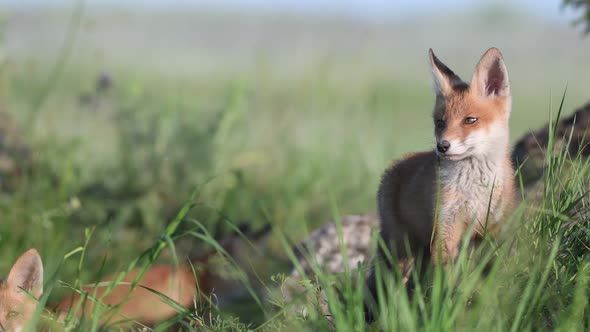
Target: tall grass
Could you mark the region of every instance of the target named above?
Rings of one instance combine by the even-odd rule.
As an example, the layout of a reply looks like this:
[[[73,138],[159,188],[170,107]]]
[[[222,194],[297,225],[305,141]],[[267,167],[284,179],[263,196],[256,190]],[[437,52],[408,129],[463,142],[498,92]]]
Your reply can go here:
[[[351,59],[316,55],[301,66],[285,69],[263,59],[245,70],[200,72],[180,75],[142,70],[108,62],[94,64],[82,59],[50,69],[34,57],[2,63],[2,105],[16,121],[33,153],[33,168],[21,176],[14,191],[0,193],[0,251],[3,257],[17,257],[26,247],[38,247],[45,264],[45,291],[38,308],[37,320],[56,321],[50,308],[67,293],[82,292],[83,285],[93,285],[105,275],[115,273],[119,278],[106,286],[111,288],[135,266],[145,271],[156,263],[175,264],[196,253],[215,248],[235,268],[235,264],[215,240],[243,220],[256,225],[269,221],[280,236],[272,238],[265,268],[256,270],[263,287],[254,286],[242,271],[235,271],[247,290],[247,298],[231,306],[218,308],[206,298],[195,300],[196,308],[184,308],[166,298],[162,299],[179,313],[155,329],[162,330],[177,322],[186,330],[404,330],[589,330],[588,300],[590,284],[588,198],[588,161],[579,156],[548,154],[540,190],[523,202],[500,238],[473,253],[463,249],[453,270],[444,272],[436,268],[414,275],[415,291],[408,295],[400,281],[399,271],[379,271],[382,279],[378,321],[368,326],[363,319],[363,282],[369,266],[336,275],[324,274],[320,266],[314,266],[315,277],[302,283],[307,293],[288,304],[275,292],[295,259],[289,247],[331,217],[373,210],[378,177],[394,157],[431,146],[430,114],[432,101],[426,70],[416,74],[408,53],[398,67],[383,70],[374,64],[391,63],[391,51],[386,47],[383,61],[349,51]],[[530,89],[514,74],[513,85],[520,93],[512,127],[522,131],[538,113],[539,88]],[[96,312],[80,321],[71,314],[65,323],[55,322],[57,329],[88,331],[100,330],[99,320],[117,309],[98,306]],[[306,318],[292,314],[292,307],[323,292],[332,320],[325,319],[321,300],[309,309]],[[97,89],[96,78],[103,72],[114,81],[110,89]],[[11,259],[2,259],[0,270],[6,272]],[[586,91],[578,87],[577,99],[587,98]],[[72,39],[68,38],[62,52],[68,53]],[[101,300],[88,293],[83,301]],[[190,195],[198,187],[198,201]],[[74,12],[72,26],[79,19]]]

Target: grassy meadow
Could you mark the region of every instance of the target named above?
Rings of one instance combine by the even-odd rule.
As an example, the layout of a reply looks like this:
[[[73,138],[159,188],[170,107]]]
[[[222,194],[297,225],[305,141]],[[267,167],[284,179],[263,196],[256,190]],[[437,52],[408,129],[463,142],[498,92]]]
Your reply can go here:
[[[87,8],[76,12],[76,8],[0,8],[0,110],[12,119],[0,124],[25,142],[31,153],[18,177],[0,180],[13,185],[0,193],[0,275],[4,275],[19,254],[31,246],[38,249],[44,261],[47,309],[80,284],[90,284],[106,274],[124,271],[143,253],[158,247],[161,253],[138,261],[139,266],[179,261],[214,248],[211,242],[243,223],[257,230],[270,223],[273,232],[259,259],[252,263],[261,284],[260,304],[250,297],[220,307],[208,317],[188,317],[194,330],[324,330],[333,324],[337,331],[379,330],[379,325],[365,325],[362,315],[362,295],[347,273],[340,284],[340,298],[334,289],[334,276],[318,275],[327,293],[334,320],[330,324],[312,309],[307,319],[292,315],[275,295],[282,275],[290,272],[289,244],[299,242],[312,230],[337,215],[375,211],[375,193],[383,169],[404,153],[433,147],[431,109],[434,101],[427,61],[429,47],[466,81],[484,50],[494,45],[503,51],[513,92],[512,141],[556,116],[565,87],[564,116],[590,99],[588,84],[590,41],[561,21],[493,8],[427,17],[395,18],[385,20],[270,13],[257,14],[216,10],[160,11]],[[510,224],[515,228],[474,259],[465,252],[451,276],[431,270],[427,281],[409,299],[394,278],[387,278],[382,290],[393,294],[380,306],[383,330],[474,330],[517,331],[540,330],[582,331],[590,328],[588,300],[590,285],[590,223],[586,215],[573,224],[566,215],[575,203],[587,207],[588,163],[580,160],[572,165],[562,156],[550,159],[541,209],[519,209]],[[94,330],[92,323],[69,323],[68,330]],[[484,264],[495,257],[488,277],[481,277]]]

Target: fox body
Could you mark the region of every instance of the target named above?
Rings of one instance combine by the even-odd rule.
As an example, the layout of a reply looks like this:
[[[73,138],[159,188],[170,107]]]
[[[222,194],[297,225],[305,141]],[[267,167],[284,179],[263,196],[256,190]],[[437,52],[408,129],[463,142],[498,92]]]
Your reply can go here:
[[[180,313],[162,297],[168,298],[188,310],[196,311],[195,305],[198,298],[213,297],[216,303],[229,300],[244,293],[244,287],[240,280],[224,274],[224,262],[219,260],[216,249],[193,258],[190,264],[182,264],[178,266],[164,265],[155,265],[149,268],[140,280],[137,287],[131,291],[131,284],[140,273],[140,269],[132,270],[110,290],[111,282],[117,279],[117,275],[111,275],[104,278],[95,286],[82,287],[83,294],[88,294],[91,298],[84,299],[81,294],[76,293],[63,299],[57,308],[63,319],[69,312],[79,317],[83,315],[87,317],[96,310],[96,300],[109,307],[118,306],[114,311],[104,310],[100,324],[121,327],[128,326],[137,322],[147,326],[152,326]],[[251,260],[261,253],[260,248],[254,248],[250,242],[234,231],[220,239],[219,244],[244,271],[249,271],[252,264]],[[254,243],[264,247],[270,228],[266,227],[256,233],[242,227],[242,233],[249,236]],[[196,314],[203,315],[202,311]]]
[[[508,75],[501,53],[492,47],[482,57],[476,68],[470,84],[465,83],[429,50],[429,55],[436,97],[433,115],[437,145],[435,150],[411,154],[395,164],[384,173],[378,193],[378,207],[381,225],[381,234],[391,251],[402,259],[421,254],[446,264],[453,261],[457,254],[460,242],[466,231],[474,238],[497,229],[515,202],[514,180],[509,143],[509,118],[511,110],[511,96]],[[409,243],[410,253],[405,249]]]
[[[92,312],[96,312],[97,301],[107,306],[102,315],[101,324],[115,323],[119,327],[138,321],[145,325],[152,326],[158,322],[171,317],[178,312],[161,298],[159,293],[186,308],[191,308],[197,289],[195,278],[190,268],[183,266],[156,265],[151,267],[142,278],[135,289],[131,292],[131,284],[140,273],[140,269],[135,269],[128,273],[112,290],[108,290],[116,275],[105,277],[96,287],[90,286],[83,288],[84,293],[93,298],[81,302],[81,295],[77,293],[62,300],[57,309],[63,319],[69,311],[78,316],[84,315],[89,318]],[[113,311],[109,311],[110,306],[120,305]]]
[[[28,322],[30,321],[36,308],[36,300],[29,295],[39,298],[43,291],[43,266],[41,258],[35,249],[30,249],[21,255],[14,264],[5,280],[0,280],[0,331],[18,332],[23,330]]]

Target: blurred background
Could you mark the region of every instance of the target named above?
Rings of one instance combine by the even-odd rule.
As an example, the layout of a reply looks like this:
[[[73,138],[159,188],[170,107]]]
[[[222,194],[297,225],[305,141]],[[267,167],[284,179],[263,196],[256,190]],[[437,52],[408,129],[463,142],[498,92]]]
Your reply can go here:
[[[485,50],[494,45],[504,53],[513,91],[512,140],[546,123],[568,87],[563,110],[568,114],[589,100],[590,40],[583,37],[584,26],[572,24],[583,14],[555,0],[491,1],[369,1],[289,0],[131,1],[1,0],[0,5],[0,79],[1,137],[0,251],[3,257],[15,257],[26,247],[37,246],[51,272],[66,252],[89,241],[84,267],[76,272],[76,261],[66,264],[59,278],[69,280],[78,272],[85,281],[93,280],[101,263],[107,272],[118,271],[155,240],[195,188],[199,188],[198,202],[188,218],[206,226],[217,238],[232,228],[228,224],[247,224],[256,230],[269,222],[275,232],[284,232],[291,243],[299,241],[311,230],[338,214],[371,212],[375,209],[374,196],[382,170],[405,152],[433,147],[431,112],[433,101],[427,55],[428,47],[465,80],[469,80],[475,65]],[[281,243],[275,240],[270,242],[275,258],[258,271],[264,281],[270,274],[287,271]],[[180,255],[194,255],[207,246],[192,238],[177,241]],[[0,271],[7,269],[11,261],[1,260]]]

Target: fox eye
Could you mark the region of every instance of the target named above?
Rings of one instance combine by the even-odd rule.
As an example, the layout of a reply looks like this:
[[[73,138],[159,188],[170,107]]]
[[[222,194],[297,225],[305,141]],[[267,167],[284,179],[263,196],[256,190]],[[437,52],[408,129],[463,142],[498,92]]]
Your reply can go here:
[[[19,312],[15,311],[10,311],[7,316],[9,317],[7,318],[13,318],[19,315]]]
[[[444,120],[438,119],[436,121],[435,119],[435,124],[436,128],[437,128],[441,129],[445,127],[445,125],[446,125]]]
[[[467,117],[467,119],[466,117],[464,121],[465,123],[466,124],[472,124],[474,123],[479,119],[475,117]]]

